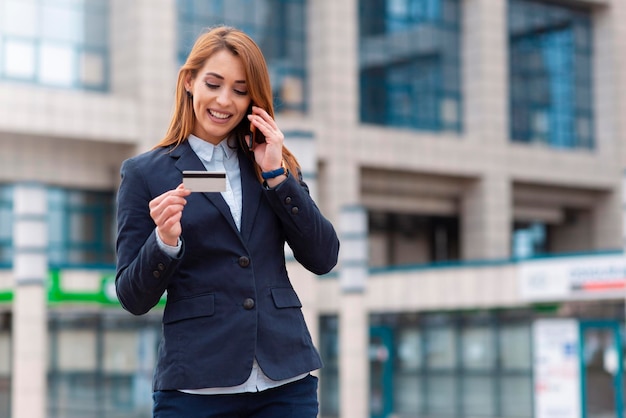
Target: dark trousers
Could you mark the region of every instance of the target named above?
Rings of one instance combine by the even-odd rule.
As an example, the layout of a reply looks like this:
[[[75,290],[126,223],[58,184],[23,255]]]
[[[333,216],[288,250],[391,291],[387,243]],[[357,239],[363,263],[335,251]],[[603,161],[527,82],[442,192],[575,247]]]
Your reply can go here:
[[[310,375],[302,379],[285,385],[259,392],[223,395],[202,395],[188,394],[177,391],[156,391],[153,395],[154,402],[153,417],[158,418],[316,418],[318,413],[317,389],[318,383],[317,377]]]

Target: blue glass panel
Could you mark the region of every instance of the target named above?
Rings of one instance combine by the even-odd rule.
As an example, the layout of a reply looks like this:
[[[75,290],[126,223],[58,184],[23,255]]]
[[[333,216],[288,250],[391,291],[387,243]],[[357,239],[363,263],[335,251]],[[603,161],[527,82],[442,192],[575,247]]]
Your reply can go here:
[[[22,80],[30,80],[34,79],[36,70],[35,46],[33,42],[22,40],[8,38],[4,44],[4,52],[3,61],[4,63],[3,72],[6,76]]]
[[[528,0],[509,0],[510,88],[511,133],[513,141],[530,142],[542,142],[556,148],[593,148],[593,112],[591,64],[591,23],[590,12],[582,9]]]
[[[337,316],[322,316],[320,319],[320,336],[319,340],[320,354],[324,363],[324,368],[321,369],[320,382],[324,382],[320,384],[320,411],[323,416],[339,416],[340,403],[339,384],[339,342],[338,327],[339,325]]]
[[[547,228],[545,224],[541,223],[532,223],[528,224],[524,223],[516,223],[514,226],[514,230],[512,236],[512,254],[514,258],[528,258],[547,253],[548,238],[547,235]]]
[[[460,49],[460,16],[458,0],[373,0],[361,2],[359,10],[360,46],[360,83],[361,97],[360,110],[362,122],[391,126],[434,131],[461,131],[461,114]]]
[[[242,30],[252,37],[259,45],[267,61],[274,97],[274,103],[276,112],[287,111],[306,112],[306,106],[306,15],[306,4],[304,0],[219,0],[210,2],[203,0],[177,0],[178,28],[178,40],[177,55],[179,64],[183,64],[197,37],[208,28],[220,24],[227,24]]]
[[[43,84],[65,86],[71,86],[74,80],[73,76],[76,60],[75,50],[68,46],[44,43],[39,47],[39,79]]]
[[[0,185],[0,264],[12,263],[13,253],[12,246],[13,226],[13,205],[12,200],[13,188],[9,185]]]
[[[43,39],[71,42],[79,43],[84,38],[82,20],[82,10],[76,9],[60,8],[55,4],[43,4],[41,8],[41,18],[42,22],[41,29],[41,35]]]
[[[113,226],[114,222],[113,218],[114,200],[113,193],[82,191],[53,188],[48,190],[49,260],[52,265],[65,264],[109,264],[114,262]]]
[[[4,17],[3,22],[4,28],[0,28],[0,30],[8,35],[23,37],[28,37],[32,38],[38,36],[38,28],[40,24],[38,10],[38,5],[36,1],[32,0],[4,0],[3,8],[0,12]]]
[[[108,26],[109,19],[108,4],[107,0],[2,0],[0,4],[0,15],[3,23],[0,27],[0,78],[11,80],[31,82],[49,86],[101,90],[108,90],[108,67],[109,63]]]

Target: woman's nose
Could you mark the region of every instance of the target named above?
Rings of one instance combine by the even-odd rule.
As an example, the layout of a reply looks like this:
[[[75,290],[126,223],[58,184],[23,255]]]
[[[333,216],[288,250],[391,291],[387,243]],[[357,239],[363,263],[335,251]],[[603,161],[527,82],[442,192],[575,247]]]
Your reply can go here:
[[[230,98],[230,94],[228,91],[228,89],[221,89],[217,97],[217,102],[222,105],[225,105],[229,103]]]

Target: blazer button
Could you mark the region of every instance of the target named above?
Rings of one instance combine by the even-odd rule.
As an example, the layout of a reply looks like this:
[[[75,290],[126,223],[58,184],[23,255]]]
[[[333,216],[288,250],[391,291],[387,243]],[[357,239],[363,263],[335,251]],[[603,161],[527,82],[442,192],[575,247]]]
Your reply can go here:
[[[294,215],[298,214],[299,210],[300,209],[296,206],[294,206],[293,208],[292,206],[291,213]]]
[[[163,263],[158,263],[157,268],[159,269],[157,270],[164,271],[165,269],[165,264]]]
[[[286,197],[284,201],[286,205],[287,204],[290,204],[292,200],[292,198],[290,197]]]
[[[247,310],[250,310],[254,308],[255,304],[254,300],[251,298],[246,298],[243,303],[243,307]]]
[[[250,259],[249,258],[245,256],[241,256],[238,261],[238,264],[242,267],[248,267],[250,263]]]
[[[160,276],[160,272],[158,270],[154,270],[152,273],[155,278],[159,278]]]

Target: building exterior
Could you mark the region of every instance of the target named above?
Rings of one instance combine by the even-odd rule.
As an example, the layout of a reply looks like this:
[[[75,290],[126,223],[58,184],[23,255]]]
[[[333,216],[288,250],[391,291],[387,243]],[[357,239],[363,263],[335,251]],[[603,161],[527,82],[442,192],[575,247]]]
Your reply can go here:
[[[0,395],[0,417],[150,417],[152,367],[160,333],[160,307],[140,318],[121,311],[114,292],[115,197],[121,161],[153,146],[165,132],[172,107],[177,68],[202,28],[224,22],[248,31],[264,49],[271,72],[279,123],[322,211],[335,223],[342,240],[340,263],[332,273],[316,278],[290,259],[288,267],[326,366],[320,372],[320,417],[554,417],[624,417],[626,259],[622,258],[626,118],[626,3],[617,0],[0,0]]]

